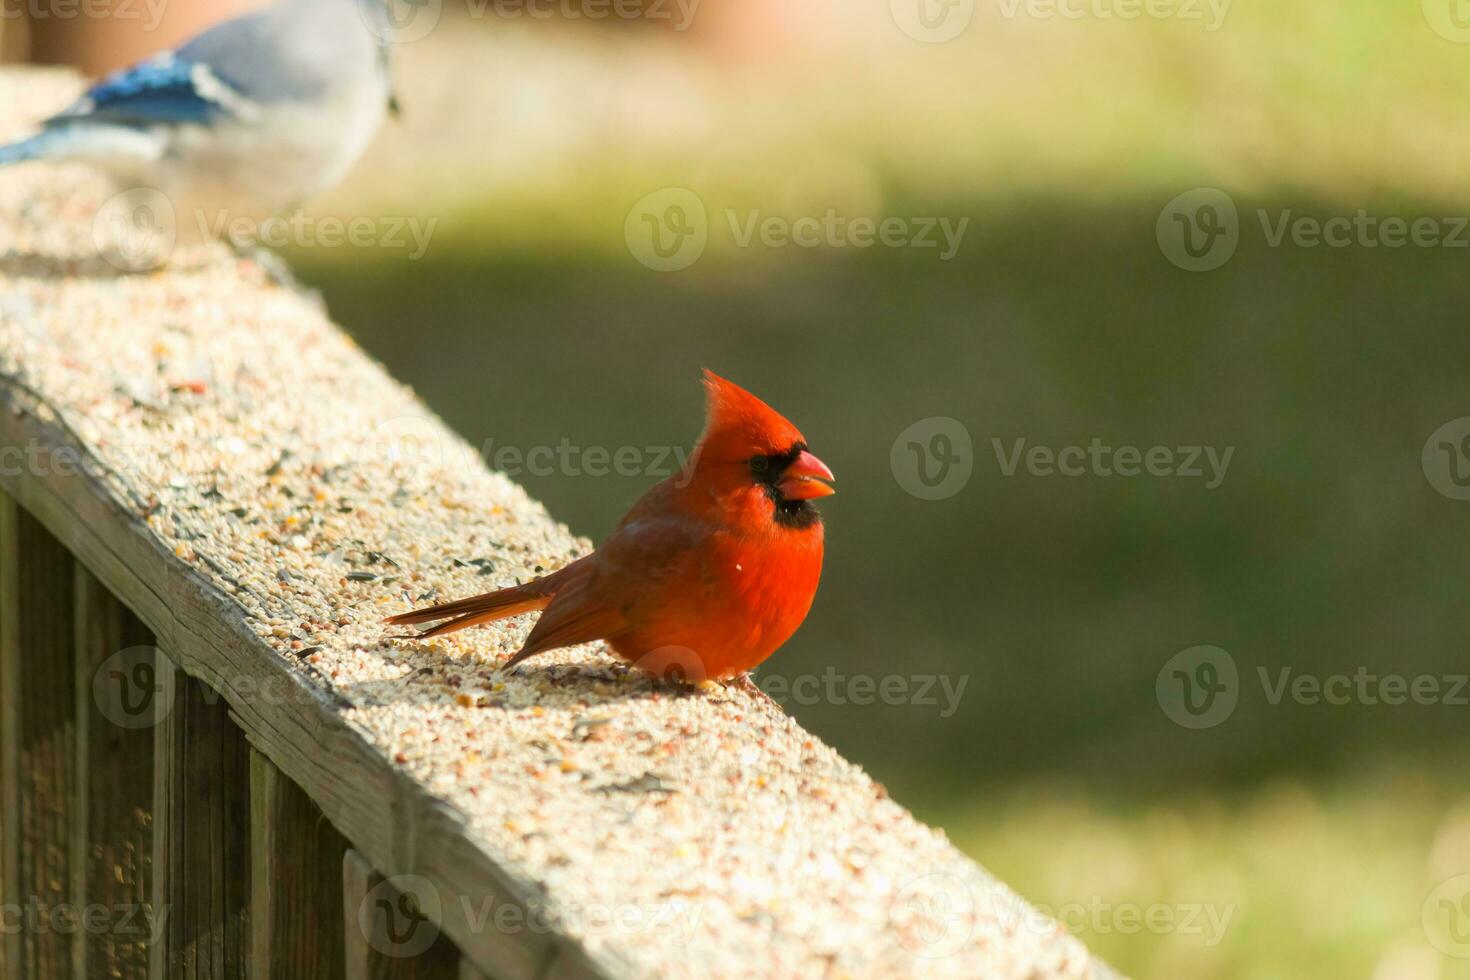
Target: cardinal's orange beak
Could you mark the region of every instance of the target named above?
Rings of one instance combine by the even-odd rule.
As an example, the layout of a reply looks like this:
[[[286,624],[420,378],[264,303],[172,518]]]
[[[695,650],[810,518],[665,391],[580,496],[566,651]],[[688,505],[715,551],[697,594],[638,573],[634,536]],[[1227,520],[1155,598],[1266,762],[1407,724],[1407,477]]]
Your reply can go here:
[[[822,461],[808,451],[802,451],[797,457],[783,472],[778,488],[783,498],[789,500],[803,500],[829,496],[836,492],[828,483],[836,480],[834,474]]]

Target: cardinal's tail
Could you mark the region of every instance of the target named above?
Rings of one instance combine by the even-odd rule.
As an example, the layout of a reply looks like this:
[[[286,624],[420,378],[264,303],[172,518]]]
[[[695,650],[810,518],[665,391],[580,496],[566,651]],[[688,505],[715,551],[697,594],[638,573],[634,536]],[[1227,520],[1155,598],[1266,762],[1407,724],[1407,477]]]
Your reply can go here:
[[[493,622],[519,614],[544,609],[554,596],[554,589],[549,587],[552,576],[489,593],[413,611],[388,618],[385,622],[395,625],[416,625],[443,620],[449,620],[430,629],[405,638],[426,639]]]

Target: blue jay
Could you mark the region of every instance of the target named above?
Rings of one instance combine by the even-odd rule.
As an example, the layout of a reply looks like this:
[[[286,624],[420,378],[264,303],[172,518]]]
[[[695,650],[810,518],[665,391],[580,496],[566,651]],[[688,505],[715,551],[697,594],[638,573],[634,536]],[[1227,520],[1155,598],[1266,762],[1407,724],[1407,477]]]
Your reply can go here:
[[[396,110],[390,78],[387,8],[383,0],[281,0],[268,8],[219,24],[180,47],[105,78],[65,111],[45,121],[39,135],[0,148],[0,165],[36,160],[80,161],[95,166],[125,187],[147,186],[167,196],[177,211],[181,228],[188,222],[185,213],[242,215],[258,221],[294,208],[340,181],[363,153],[390,110]]]

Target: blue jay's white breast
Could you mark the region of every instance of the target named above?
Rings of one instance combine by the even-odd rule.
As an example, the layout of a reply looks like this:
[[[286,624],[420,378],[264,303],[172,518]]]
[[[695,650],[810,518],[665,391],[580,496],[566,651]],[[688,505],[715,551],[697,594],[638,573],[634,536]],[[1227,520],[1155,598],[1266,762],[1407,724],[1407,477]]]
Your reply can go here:
[[[177,208],[181,230],[202,221],[205,227],[212,227],[222,218],[241,217],[256,221],[291,210],[340,182],[365,151],[386,116],[387,87],[361,86],[335,95],[331,102],[300,105],[287,102],[254,107],[249,119],[206,127],[184,125],[159,134],[167,143],[153,174],[161,190]]]

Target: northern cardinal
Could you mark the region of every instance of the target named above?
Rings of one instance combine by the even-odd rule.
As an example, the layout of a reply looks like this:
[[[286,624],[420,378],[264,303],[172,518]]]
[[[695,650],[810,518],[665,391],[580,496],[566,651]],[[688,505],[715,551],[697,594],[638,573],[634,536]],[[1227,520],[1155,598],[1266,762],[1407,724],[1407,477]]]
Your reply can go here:
[[[811,607],[819,581],[824,551],[823,522],[812,500],[832,494],[832,471],[808,450],[804,437],[790,422],[748,391],[706,370],[709,421],[685,470],[652,488],[641,497],[598,550],[552,574],[517,586],[392,617],[389,624],[420,624],[448,620],[416,636],[426,639],[531,611],[544,610],[521,650],[504,665],[507,669],[549,650],[603,639],[622,658],[654,676],[697,683],[741,677],[768,658],[798,629]]]

